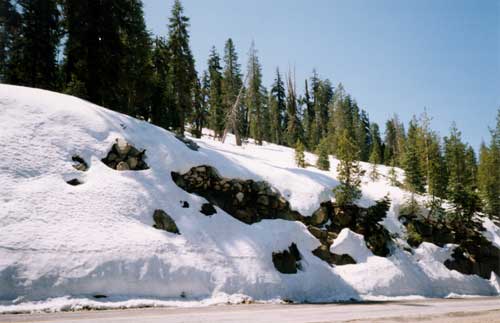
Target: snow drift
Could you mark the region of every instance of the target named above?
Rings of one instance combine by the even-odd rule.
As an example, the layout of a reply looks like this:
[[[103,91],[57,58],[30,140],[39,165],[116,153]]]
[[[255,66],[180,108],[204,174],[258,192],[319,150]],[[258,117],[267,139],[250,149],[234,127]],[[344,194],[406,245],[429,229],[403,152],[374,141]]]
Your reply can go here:
[[[289,201],[291,208],[309,217],[322,202],[332,198],[332,188],[338,185],[334,169],[339,162],[331,157],[332,171],[321,171],[313,167],[301,169],[294,165],[293,150],[273,144],[236,146],[231,142],[224,144],[206,137],[195,141],[201,147],[195,152],[169,132],[145,122],[103,108],[73,97],[41,90],[5,85],[0,85],[0,140],[3,152],[0,161],[0,298],[4,305],[64,297],[84,300],[98,294],[125,300],[148,298],[168,300],[192,300],[213,299],[222,295],[247,295],[256,300],[291,299],[297,301],[323,301],[418,295],[428,297],[444,297],[450,294],[498,295],[498,278],[493,274],[491,281],[473,275],[469,276],[448,270],[443,264],[453,247],[440,248],[431,244],[423,244],[411,254],[402,239],[405,229],[397,219],[397,209],[407,195],[400,188],[390,186],[385,176],[374,184],[365,178],[360,206],[369,206],[388,193],[393,204],[382,224],[397,238],[389,258],[374,256],[361,244],[362,236],[345,232],[335,245],[359,260],[357,264],[332,267],[311,253],[319,244],[302,223],[282,220],[265,220],[249,225],[237,220],[219,208],[214,216],[208,217],[199,212],[206,199],[180,189],[172,180],[171,171],[183,173],[195,166],[211,165],[224,177],[267,181]],[[138,171],[117,171],[102,163],[118,137],[145,151],[148,169]],[[272,252],[287,249],[292,243],[296,244],[302,256],[300,271],[292,275],[282,274],[273,267]],[[161,208],[173,218],[181,234],[171,233],[153,228],[153,211]],[[488,239],[498,245],[500,229],[490,220],[486,225]],[[88,165],[87,172],[77,171],[73,166],[73,155],[81,156]],[[307,162],[314,164],[316,156],[306,153]],[[77,179],[81,184],[76,186],[68,185],[70,179]],[[389,171],[383,166],[379,166],[383,176]],[[183,207],[181,201],[188,201],[189,207]]]

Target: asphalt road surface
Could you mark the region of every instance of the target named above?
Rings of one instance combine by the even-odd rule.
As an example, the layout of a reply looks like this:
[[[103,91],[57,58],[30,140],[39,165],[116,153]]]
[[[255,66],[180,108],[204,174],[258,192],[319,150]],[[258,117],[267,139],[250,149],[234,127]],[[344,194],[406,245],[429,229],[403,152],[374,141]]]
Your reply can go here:
[[[316,323],[337,322],[457,322],[469,323],[478,322],[484,323],[500,322],[500,297],[491,298],[450,299],[431,299],[414,301],[380,302],[345,304],[292,304],[288,305],[266,304],[238,305],[228,305],[192,308],[150,308],[119,310],[67,312],[30,314],[0,315],[0,322],[29,322],[102,323],[187,323],[210,322],[266,323],[271,322],[301,323],[306,322]]]

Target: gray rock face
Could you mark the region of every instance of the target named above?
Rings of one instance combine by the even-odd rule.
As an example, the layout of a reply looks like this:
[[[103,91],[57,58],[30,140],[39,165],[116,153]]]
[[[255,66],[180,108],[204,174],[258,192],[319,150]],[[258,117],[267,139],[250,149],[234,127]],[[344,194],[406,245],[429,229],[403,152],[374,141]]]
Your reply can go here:
[[[145,150],[139,150],[122,139],[117,139],[115,144],[113,144],[112,148],[105,158],[101,161],[111,168],[121,171],[130,170],[144,170],[149,168],[145,161]]]
[[[160,209],[156,209],[158,210],[155,210],[153,215],[153,219],[155,223],[153,226],[158,229],[177,234],[181,234],[180,233],[176,224],[174,220],[164,211]]]

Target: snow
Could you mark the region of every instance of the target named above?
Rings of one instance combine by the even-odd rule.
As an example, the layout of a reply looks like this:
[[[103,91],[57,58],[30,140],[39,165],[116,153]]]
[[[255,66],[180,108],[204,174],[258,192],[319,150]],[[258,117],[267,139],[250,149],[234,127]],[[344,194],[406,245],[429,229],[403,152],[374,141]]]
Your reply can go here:
[[[374,255],[367,247],[363,235],[355,233],[348,228],[343,228],[337,237],[334,241],[330,248],[330,252],[338,255],[347,254],[353,258],[357,263],[366,262],[369,256],[370,257]]]
[[[190,150],[171,133],[148,123],[102,108],[74,97],[41,90],[5,85],[0,85],[0,140],[3,149],[0,168],[0,311],[75,308],[86,305],[111,307],[148,305],[209,304],[221,299],[249,297],[256,300],[291,299],[297,301],[322,301],[393,297],[444,297],[450,293],[472,295],[498,295],[498,283],[448,270],[442,263],[451,250],[425,244],[411,253],[394,246],[390,258],[372,256],[359,235],[344,229],[337,239],[334,249],[346,251],[358,260],[358,264],[332,267],[310,253],[320,245],[302,223],[280,220],[266,220],[250,225],[240,222],[218,208],[215,216],[207,217],[198,212],[206,199],[186,192],[175,185],[170,172],[186,172],[192,167],[204,164],[216,167],[222,176],[267,181],[289,201],[292,208],[306,215],[312,214],[322,202],[332,198],[332,188],[338,185],[335,168],[339,161],[330,156],[332,171],[321,171],[312,166],[304,169],[295,167],[292,149],[272,144],[236,146],[232,137],[224,144],[207,136],[195,140],[200,147],[198,152]],[[395,236],[404,237],[405,230],[397,218],[398,209],[408,194],[402,190],[389,185],[387,179],[388,167],[380,166],[381,180],[374,182],[364,179],[359,205],[368,206],[388,194],[392,201],[391,209],[382,223]],[[145,151],[150,169],[142,171],[117,171],[109,168],[100,161],[119,137]],[[302,255],[302,270],[294,275],[280,274],[272,264],[272,252],[286,250],[293,241]],[[181,233],[177,235],[154,229],[152,216],[155,209],[163,209],[174,219]],[[485,219],[486,237],[498,245],[500,228]],[[89,165],[89,171],[80,172],[72,168],[71,156],[79,154]],[[107,301],[91,300],[96,293],[108,296]],[[82,185],[70,186],[65,181],[80,178]],[[307,163],[314,164],[316,156],[306,152]],[[187,201],[191,207],[182,209],[180,201]],[[370,164],[362,163],[367,170]]]

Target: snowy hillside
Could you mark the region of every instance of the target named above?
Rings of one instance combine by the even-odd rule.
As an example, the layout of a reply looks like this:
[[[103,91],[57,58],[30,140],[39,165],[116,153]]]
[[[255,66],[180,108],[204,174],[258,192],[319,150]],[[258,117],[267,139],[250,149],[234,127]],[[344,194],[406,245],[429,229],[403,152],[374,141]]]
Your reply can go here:
[[[28,302],[60,297],[64,306],[91,303],[98,307],[114,307],[109,301],[128,301],[132,304],[143,304],[133,299],[155,299],[178,301],[229,301],[237,295],[245,295],[257,300],[289,299],[297,301],[323,301],[407,296],[444,297],[450,294],[499,295],[498,277],[493,274],[491,280],[450,270],[442,263],[450,257],[454,246],[448,245],[441,248],[431,243],[423,243],[413,251],[405,242],[405,228],[397,219],[397,213],[406,195],[400,188],[390,186],[385,176],[373,184],[366,176],[360,206],[368,207],[388,194],[393,202],[383,224],[394,237],[390,257],[375,256],[364,244],[363,236],[344,229],[331,247],[350,255],[357,263],[333,267],[311,253],[321,244],[301,222],[278,219],[261,221],[250,225],[236,219],[217,207],[214,216],[206,216],[199,212],[206,199],[177,187],[170,172],[185,173],[195,166],[208,165],[216,168],[223,177],[266,181],[289,202],[291,208],[308,217],[324,202],[332,198],[332,188],[338,184],[334,171],[321,171],[312,166],[304,169],[295,167],[292,149],[272,144],[237,146],[230,142],[222,143],[206,137],[194,140],[200,147],[198,151],[191,150],[171,133],[145,122],[122,115],[70,96],[28,88],[0,85],[0,140],[3,152],[0,161],[0,299],[0,311],[41,306]],[[112,169],[101,162],[119,137],[139,149],[145,149],[145,161],[150,169],[138,171]],[[301,269],[295,274],[281,274],[273,264],[272,254],[287,249],[294,242],[301,256]],[[176,222],[180,235],[153,228],[153,212],[161,208]],[[500,247],[500,229],[489,219],[485,224],[485,237]],[[75,170],[72,159],[77,154],[88,164],[88,171]],[[306,161],[314,166],[316,156],[306,153]],[[96,294],[108,297],[99,301],[90,301]],[[67,185],[71,179],[77,179],[82,185]],[[330,156],[332,170],[339,163]],[[385,175],[388,169],[380,165],[380,172]]]

